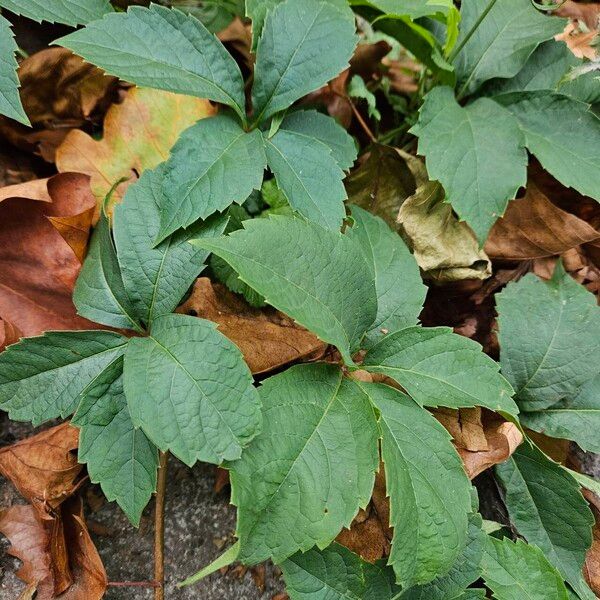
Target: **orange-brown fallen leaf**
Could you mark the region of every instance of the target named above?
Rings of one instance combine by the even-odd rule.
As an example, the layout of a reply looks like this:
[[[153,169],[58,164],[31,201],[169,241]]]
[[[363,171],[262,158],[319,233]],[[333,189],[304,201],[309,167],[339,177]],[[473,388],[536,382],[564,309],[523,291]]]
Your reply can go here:
[[[228,26],[217,34],[218,39],[222,42],[229,45],[238,52],[244,59],[245,64],[252,70],[254,63],[253,55],[251,51],[252,39],[251,24],[245,24],[239,17],[235,17]]]
[[[523,198],[510,202],[505,215],[496,222],[491,231],[485,245],[485,250],[489,257],[514,260],[532,259],[561,254],[579,245],[600,239],[600,232],[585,221],[561,209],[551,202],[548,197],[531,181]]]
[[[599,24],[598,21],[600,14],[600,3],[594,2],[587,3],[583,2],[576,2],[572,0],[565,0],[554,13],[556,15],[560,17],[567,18],[584,22],[588,29],[597,29]]]
[[[170,149],[182,132],[198,120],[215,114],[216,108],[207,100],[146,88],[132,88],[126,94],[122,103],[112,105],[106,113],[103,138],[97,141],[81,130],[72,130],[56,151],[56,164],[59,171],[85,173],[91,177],[91,189],[99,205],[114,185],[123,178],[127,180],[118,186],[113,195],[114,202],[120,200],[129,182],[137,177],[145,169],[153,168],[168,158]]]
[[[18,341],[22,336],[21,332],[14,325],[8,321],[0,319],[0,352],[5,349],[8,345],[12,344]]]
[[[15,146],[25,151],[40,154],[46,161],[53,162],[56,149],[71,129],[84,126],[90,120],[97,121],[108,107],[118,82],[117,78],[107,76],[100,70],[64,48],[54,47],[33,54],[21,62],[18,73],[21,84],[20,94],[24,108],[30,120],[32,128],[21,125],[7,118],[0,118],[0,133]]]
[[[600,498],[590,490],[584,489],[583,494],[588,501],[595,518],[595,523],[592,530],[593,536],[592,546],[587,550],[583,571],[586,581],[596,596],[600,596]]]
[[[259,309],[251,307],[240,297],[232,293],[222,284],[212,284],[208,278],[199,278],[195,283],[190,298],[178,308],[177,312],[194,315],[216,322],[220,331],[237,345],[243,353],[245,360],[254,374],[266,373],[292,362],[322,356],[327,346],[310,332],[294,323],[289,317],[270,307]]]
[[[63,173],[46,180],[30,182],[11,187],[7,192],[10,197],[0,201],[0,317],[7,320],[28,337],[50,329],[90,329],[98,326],[76,315],[72,299],[72,291],[86,250],[92,214],[95,209],[95,200],[89,190],[88,176],[76,173]],[[7,194],[5,189],[0,191],[0,199]]]

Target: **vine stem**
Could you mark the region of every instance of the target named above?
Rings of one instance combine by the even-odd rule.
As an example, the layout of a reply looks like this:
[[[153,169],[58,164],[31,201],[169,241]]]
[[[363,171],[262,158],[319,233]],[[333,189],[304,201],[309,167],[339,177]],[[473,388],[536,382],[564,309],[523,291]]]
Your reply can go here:
[[[158,477],[155,507],[155,516],[154,523],[155,527],[154,544],[154,579],[157,585],[155,588],[154,597],[155,600],[164,600],[164,537],[165,515],[165,502],[167,479],[167,468],[168,452],[160,452]]]
[[[449,55],[448,60],[451,64],[455,59],[456,57],[464,47],[481,24],[493,7],[496,4],[497,0],[490,0],[489,4],[484,10],[471,28],[467,33],[461,42],[461,43],[456,46]]]

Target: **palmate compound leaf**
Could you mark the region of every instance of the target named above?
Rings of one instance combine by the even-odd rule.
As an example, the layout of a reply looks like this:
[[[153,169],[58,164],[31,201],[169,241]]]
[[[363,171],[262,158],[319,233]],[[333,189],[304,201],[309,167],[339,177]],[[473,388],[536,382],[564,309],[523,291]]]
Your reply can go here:
[[[80,400],[81,392],[114,361],[124,353],[128,338],[115,333],[104,331],[66,331],[62,332],[49,332],[39,337],[23,338],[0,354],[0,409],[8,412],[11,419],[31,421],[35,426],[57,417],[66,418],[75,411]]]
[[[600,453],[600,381],[600,375],[596,375],[582,386],[576,393],[574,397],[567,398],[549,407],[539,411],[521,413],[521,422],[528,428],[554,438],[560,438],[574,441],[585,451]]]
[[[539,547],[549,561],[570,584],[582,600],[594,600],[595,596],[584,581],[582,570],[586,553],[592,542],[593,515],[581,493],[579,484],[562,466],[552,461],[538,448],[529,444],[522,444],[507,462],[496,466],[496,472],[505,490],[504,500],[512,523],[520,534],[530,543]]]
[[[378,410],[382,439],[382,456],[385,466],[387,493],[390,499],[390,524],[395,530],[388,562],[394,569],[398,583],[405,587],[428,583],[449,571],[467,543],[468,515],[471,511],[471,485],[463,467],[463,463],[451,442],[451,437],[442,425],[427,411],[406,395],[385,384],[358,384]]]
[[[252,95],[255,123],[261,123],[276,113],[287,108],[298,99],[322,86],[341,72],[346,67],[357,43],[354,20],[342,16],[340,7],[318,0],[286,0],[268,13],[257,49],[257,57]]]
[[[0,0],[0,7],[7,9],[14,13],[34,20],[38,22],[45,21],[53,23],[60,23],[72,26],[88,23],[97,19],[101,19],[103,15],[113,10],[108,0]]]
[[[478,343],[452,332],[448,327],[410,327],[386,336],[370,349],[363,360],[363,367],[371,372],[382,373],[394,379],[421,405],[454,408],[481,406],[514,419],[519,410],[511,398],[513,391],[509,383],[499,372],[499,365],[484,353]]]
[[[123,389],[123,360],[121,356],[95,379],[82,393],[82,400],[72,421],[73,424],[80,428],[78,460],[87,464],[88,473],[92,482],[100,484],[105,495],[109,501],[116,500],[133,524],[138,527],[142,512],[156,488],[158,461],[158,452],[156,447],[150,442],[141,429],[135,429],[131,420]]]
[[[241,119],[245,120],[245,103],[243,77],[235,61],[222,44],[195,18],[179,11],[153,4],[148,8],[137,6],[130,7],[126,13],[112,13],[54,42],[68,48],[86,60],[100,67],[108,73],[139,85],[208,99],[231,106]]]
[[[504,94],[494,97],[495,101],[502,104],[515,116],[524,135],[526,146],[536,157],[545,169],[566,186],[572,187],[581,193],[600,200],[600,179],[598,175],[600,168],[600,157],[597,151],[600,141],[600,118],[590,110],[588,104],[561,94],[544,91],[531,91],[518,93]]]
[[[347,236],[326,229],[300,218],[275,216],[265,219],[256,219],[243,222],[244,228],[225,237],[213,239],[194,240],[193,243],[220,256],[238,272],[240,279],[265,297],[266,301],[306,327],[324,341],[336,345],[347,364],[352,364],[351,353],[358,349],[363,336],[375,320],[377,305],[375,285],[370,267],[366,263],[358,243]]]
[[[340,369],[333,365],[312,364],[295,366],[280,374],[265,380],[260,389],[264,419],[262,432],[244,452],[241,459],[229,465],[232,485],[232,503],[238,507],[237,537],[240,541],[239,560],[247,564],[254,564],[270,558],[278,564],[299,551],[305,551],[316,545],[322,548],[330,544],[344,526],[348,527],[360,508],[369,502],[379,459],[377,450],[378,430],[374,410],[367,396],[355,382],[343,377]]]
[[[551,281],[544,282],[533,274],[528,274],[517,282],[510,283],[496,298],[499,321],[500,360],[503,374],[514,387],[516,401],[523,410],[530,411],[542,410],[555,404],[564,398],[572,398],[580,386],[597,374],[600,361],[600,310],[593,295],[571,278],[559,263]]]
[[[524,140],[517,119],[508,111],[490,99],[481,98],[464,107],[458,104],[450,87],[437,87],[428,93],[420,110],[418,123],[410,130],[419,138],[418,153],[426,157],[427,169],[431,179],[440,180],[446,192],[446,198],[461,219],[466,221],[474,231],[482,245],[492,225],[504,212],[509,201],[514,198],[518,189],[526,183],[527,154],[524,145]]]
[[[112,237],[109,218],[103,206],[100,215],[100,219],[95,229],[90,242],[89,250],[76,282],[73,293],[73,301],[79,315],[94,321],[111,327],[132,329],[142,333],[134,307],[123,282],[120,266]]]
[[[386,332],[399,330],[417,324],[423,305],[427,289],[421,279],[419,268],[413,256],[401,237],[386,224],[383,220],[356,206],[351,206],[351,215],[355,222],[352,228],[347,232],[348,236],[358,241],[375,278],[378,307],[376,320],[366,335],[363,346],[368,348],[377,342]]]
[[[261,418],[258,394],[253,386],[251,374],[238,348],[217,330],[215,323],[200,318],[172,314],[155,318],[149,337],[130,339],[125,356],[124,388],[131,417],[135,426],[141,428],[151,441],[163,451],[169,450],[190,467],[198,460],[219,464],[225,460],[234,460],[240,457],[242,450],[259,431]]]
[[[367,562],[343,546],[335,543],[322,550],[314,548],[304,553],[297,553],[281,564],[287,592],[291,600],[392,600],[400,590],[394,581],[393,570]]]
[[[10,23],[0,14],[0,114],[16,120],[26,125],[29,125],[29,120],[23,108],[19,94],[19,81],[16,71],[18,64],[15,57],[15,53],[17,47],[11,27]]]
[[[549,18],[536,9],[529,0],[504,0],[494,4],[479,26],[467,41],[454,62],[459,82],[459,94],[472,93],[484,82],[496,77],[507,78],[516,75],[539,44],[552,38],[563,30],[565,21],[557,18]],[[461,44],[490,3],[486,0],[472,0],[461,4],[461,20],[460,33],[457,44]]]
[[[122,202],[115,207],[113,232],[124,285],[138,318],[145,324],[150,325],[155,317],[173,312],[186,292],[203,269],[208,252],[197,248],[188,243],[191,238],[214,237],[223,234],[227,221],[227,216],[216,215],[203,222],[199,221],[187,229],[176,232],[156,247],[154,243],[159,230],[162,196],[162,184],[165,167],[163,163],[154,170],[144,172],[138,182],[129,186]]]
[[[234,202],[243,203],[253,190],[261,187],[266,161],[263,139],[260,131],[246,132],[232,115],[222,114],[215,117],[203,119],[185,131],[172,149],[171,155],[165,166],[160,210],[161,222],[156,242],[160,242],[179,228],[187,228],[199,219],[204,219],[218,211],[223,211]]]
[[[488,536],[486,542],[482,564],[484,581],[494,594],[494,598],[498,600],[568,600],[567,590],[560,574],[548,561],[540,549],[534,545],[529,545],[518,539],[514,544],[508,537],[501,540]]]

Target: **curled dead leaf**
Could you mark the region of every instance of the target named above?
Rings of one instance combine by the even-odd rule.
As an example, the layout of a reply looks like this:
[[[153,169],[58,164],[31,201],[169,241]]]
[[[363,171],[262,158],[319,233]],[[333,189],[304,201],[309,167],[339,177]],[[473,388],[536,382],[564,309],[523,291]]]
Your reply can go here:
[[[103,138],[97,141],[81,130],[72,130],[58,148],[56,154],[56,164],[60,173],[72,171],[90,175],[92,191],[99,205],[114,185],[123,178],[127,180],[118,186],[112,195],[115,202],[121,199],[129,182],[137,177],[143,170],[155,167],[168,158],[170,149],[183,131],[200,119],[214,115],[217,109],[207,100],[147,88],[132,88],[126,94],[122,103],[112,105],[106,113]]]
[[[8,346],[12,344],[17,342],[22,336],[21,332],[14,325],[8,321],[0,319],[0,351],[4,350]]]
[[[232,293],[222,284],[212,284],[208,278],[199,278],[195,283],[190,298],[178,308],[177,312],[194,315],[216,322],[220,331],[237,345],[242,352],[253,374],[263,374],[292,362],[320,357],[325,351],[327,346],[311,333],[295,323],[290,318],[270,307],[259,309],[251,307],[240,297]]]

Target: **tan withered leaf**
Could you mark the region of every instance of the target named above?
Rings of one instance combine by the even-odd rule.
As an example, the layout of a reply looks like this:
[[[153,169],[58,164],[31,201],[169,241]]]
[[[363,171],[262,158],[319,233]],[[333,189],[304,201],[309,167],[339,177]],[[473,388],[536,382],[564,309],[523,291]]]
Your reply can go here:
[[[381,145],[375,145],[366,159],[360,166],[347,177],[345,183],[350,203],[355,204],[382,218],[392,229],[397,229],[396,220],[399,208],[405,200],[415,192],[416,184],[414,175],[405,159],[395,148]]]
[[[78,446],[78,429],[71,427],[69,423],[63,423],[0,450],[0,473],[13,483],[19,492],[30,504],[44,512],[46,508],[55,509],[76,491],[81,484],[81,474],[83,466],[77,462],[76,450]]]
[[[479,248],[475,235],[466,223],[458,220],[450,205],[444,201],[444,192],[439,182],[428,182],[419,186],[415,193],[403,202],[397,214],[397,220],[403,236],[412,249],[416,260],[423,272],[425,278],[440,282],[456,281],[466,279],[487,279],[491,274],[491,263],[485,252]]]
[[[529,182],[524,198],[510,202],[504,216],[496,221],[485,244],[485,251],[491,258],[513,259],[517,260],[538,258],[561,254],[579,245],[600,239],[600,233],[585,221],[555,206],[534,183]]]
[[[265,373],[292,362],[319,356],[325,351],[326,345],[310,332],[294,323],[290,318],[270,307],[259,309],[251,307],[240,297],[232,293],[222,284],[212,284],[208,278],[199,278],[195,283],[190,298],[178,308],[177,312],[194,315],[216,322],[220,331],[237,345],[243,353],[245,360],[254,374]]]
[[[100,70],[64,48],[55,47],[43,50],[30,56],[21,62],[18,73],[21,84],[20,94],[24,108],[32,124],[32,128],[26,127],[6,118],[0,118],[0,131],[6,139],[16,146],[26,151],[38,153],[48,161],[53,162],[55,150],[71,129],[83,126],[90,120],[99,120],[97,116],[102,114],[109,104],[118,82],[117,78],[107,76]]]
[[[524,439],[515,424],[506,421],[494,413],[480,408],[474,409],[436,409],[432,411],[434,415],[453,437],[453,442],[463,461],[468,477],[472,479],[485,470],[508,459]]]
[[[37,335],[49,329],[87,329],[99,326],[77,316],[72,300],[73,287],[81,266],[79,258],[85,253],[92,212],[95,208],[95,200],[89,191],[88,177],[80,174],[66,173],[57,175],[40,185],[36,182],[31,182],[32,196],[39,196],[39,201],[26,198],[28,184],[21,184],[19,188],[21,197],[9,197],[0,203],[0,317],[7,320],[27,336]],[[52,202],[40,201],[45,194]],[[16,186],[11,186],[10,195],[14,196]],[[63,238],[59,228],[67,239]]]
[[[56,151],[56,165],[60,172],[78,172],[90,175],[92,192],[100,204],[114,184],[123,178],[128,179],[115,190],[113,200],[119,201],[130,181],[135,179],[143,170],[154,167],[168,158],[170,149],[182,132],[198,120],[215,114],[216,109],[206,100],[146,88],[131,88],[122,103],[111,105],[105,116],[103,138],[97,141],[81,130],[72,130]]]
[[[576,57],[581,59],[586,58],[590,60],[595,60],[597,52],[594,44],[598,36],[598,30],[584,31],[581,30],[576,23],[570,22],[566,26],[563,32],[555,36],[556,40],[565,42],[571,51]]]

